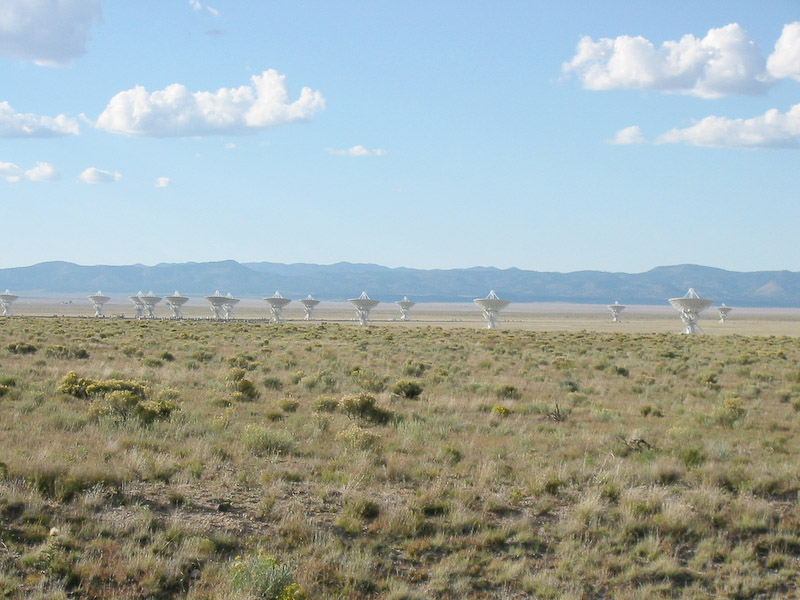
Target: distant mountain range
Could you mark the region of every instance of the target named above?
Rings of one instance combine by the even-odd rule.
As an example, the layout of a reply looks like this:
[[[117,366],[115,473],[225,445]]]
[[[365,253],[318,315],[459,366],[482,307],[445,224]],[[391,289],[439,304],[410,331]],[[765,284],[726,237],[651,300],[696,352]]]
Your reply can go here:
[[[219,290],[245,298],[270,296],[278,289],[284,297],[301,298],[310,293],[323,300],[342,300],[357,296],[365,289],[373,298],[385,301],[399,300],[403,295],[420,302],[458,302],[484,296],[493,288],[502,297],[515,302],[561,302],[584,303],[663,304],[667,298],[684,295],[689,287],[694,287],[702,296],[733,306],[800,307],[800,273],[787,271],[738,272],[695,265],[667,266],[636,274],[585,271],[558,273],[482,267],[442,270],[390,268],[372,264],[339,263],[331,265],[267,263],[241,263],[229,260],[219,262],[116,266],[81,266],[66,262],[47,262],[25,267],[0,269],[0,291],[7,288],[20,295],[44,296],[91,293],[101,289],[106,294],[132,295],[141,290],[165,294],[177,290],[188,296],[204,296]]]

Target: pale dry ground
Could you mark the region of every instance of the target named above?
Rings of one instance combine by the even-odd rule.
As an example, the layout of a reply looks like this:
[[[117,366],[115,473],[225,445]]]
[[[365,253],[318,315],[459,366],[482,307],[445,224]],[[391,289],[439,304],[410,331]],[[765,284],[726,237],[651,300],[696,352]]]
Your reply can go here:
[[[499,324],[501,328],[537,331],[588,331],[634,333],[679,333],[683,328],[678,315],[670,306],[629,306],[622,315],[623,323],[612,323],[606,305],[554,303],[513,303],[500,315]],[[800,309],[784,308],[734,308],[725,324],[719,324],[716,308],[712,307],[701,316],[700,324],[708,335],[770,335],[800,337]],[[406,327],[425,326],[485,328],[485,322],[479,309],[471,302],[458,303],[419,303],[411,310],[411,322],[399,322],[400,311],[394,304],[383,303],[372,311],[371,323]],[[14,314],[21,316],[54,316],[91,317],[94,313],[89,300],[78,298],[63,300],[21,297],[13,306]],[[347,322],[355,320],[355,312],[347,302],[322,302],[315,310],[315,320]],[[235,308],[236,319],[269,319],[268,306],[261,299],[243,299]],[[200,298],[191,298],[183,309],[184,317],[191,319],[208,319],[211,314],[208,304]],[[130,318],[134,315],[130,302],[115,299],[105,305],[104,314],[109,318],[120,315]],[[285,321],[302,322],[304,314],[302,308],[296,301],[283,310]],[[162,303],[156,307],[156,316],[165,318],[171,315],[168,307]]]

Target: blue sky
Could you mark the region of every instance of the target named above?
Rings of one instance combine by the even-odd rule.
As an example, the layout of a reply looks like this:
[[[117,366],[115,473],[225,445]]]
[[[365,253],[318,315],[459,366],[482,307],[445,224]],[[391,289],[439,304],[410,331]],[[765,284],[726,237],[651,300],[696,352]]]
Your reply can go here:
[[[88,264],[120,264],[224,260],[329,263],[345,261],[423,268],[491,266],[551,271],[597,270],[639,272],[658,266],[688,262],[736,270],[800,269],[800,10],[796,1],[556,2],[383,2],[228,0],[2,0],[0,14],[0,267],[24,266],[51,259]]]

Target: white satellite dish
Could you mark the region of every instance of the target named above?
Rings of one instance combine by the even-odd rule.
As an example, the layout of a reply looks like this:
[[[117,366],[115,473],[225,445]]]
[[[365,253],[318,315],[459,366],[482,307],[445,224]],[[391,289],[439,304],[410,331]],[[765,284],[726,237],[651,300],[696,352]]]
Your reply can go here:
[[[163,297],[172,312],[172,318],[179,320],[183,319],[182,311],[182,307],[190,298],[183,296],[176,290],[172,295]]]
[[[475,299],[474,301],[483,311],[484,316],[487,321],[487,329],[495,329],[497,325],[498,312],[509,305],[511,301],[500,299],[494,290],[491,290],[488,296],[484,298]]]
[[[612,322],[616,323],[621,322],[621,313],[626,307],[625,305],[621,305],[616,300],[615,303],[611,305],[608,305],[608,309],[612,312]]]
[[[7,288],[4,293],[0,294],[0,308],[2,308],[2,316],[11,316],[12,314],[11,304],[19,298],[16,294],[12,294]]]
[[[369,315],[372,309],[376,307],[381,301],[370,299],[365,290],[358,298],[350,299],[348,300],[356,309],[358,320],[361,325],[366,325],[369,319]]]
[[[135,313],[134,317],[137,319],[143,318],[145,306],[143,301],[140,299],[143,295],[140,290],[137,295],[130,296],[129,298],[134,306]]]
[[[282,297],[280,293],[277,290],[272,297],[263,298],[263,300],[269,304],[271,316],[270,322],[283,322],[282,313],[283,308],[291,302],[291,299]]]
[[[688,334],[694,334],[703,332],[702,328],[697,324],[699,319],[699,314],[708,308],[713,302],[712,300],[700,298],[700,297],[693,288],[689,288],[687,294],[681,298],[675,298],[669,299],[670,304],[681,313],[681,319],[685,326],[683,333]]]
[[[306,298],[298,301],[303,305],[305,312],[304,320],[314,320],[313,312],[315,307],[320,303],[320,300],[314,299],[310,293]]]
[[[223,307],[224,317],[226,320],[230,320],[234,319],[233,309],[235,305],[239,303],[241,299],[234,298],[230,292],[225,296],[225,301],[222,306]]]
[[[156,317],[154,311],[156,305],[161,302],[162,298],[157,296],[151,291],[144,295],[139,295],[139,298],[144,305],[145,317],[149,319],[155,319]]]
[[[732,310],[732,307],[728,307],[724,302],[720,307],[717,308],[719,315],[719,322],[723,324],[726,322],[727,317],[728,313]]]
[[[222,317],[223,308],[228,299],[228,298],[222,295],[219,290],[216,290],[214,294],[206,297],[204,299],[209,302],[213,317],[214,320],[220,320]]]
[[[411,308],[417,303],[409,300],[407,296],[403,296],[403,300],[394,302],[401,309],[401,321],[409,321],[410,319],[409,313]]]
[[[100,291],[87,297],[92,302],[95,312],[95,317],[102,317],[103,305],[111,299]]]

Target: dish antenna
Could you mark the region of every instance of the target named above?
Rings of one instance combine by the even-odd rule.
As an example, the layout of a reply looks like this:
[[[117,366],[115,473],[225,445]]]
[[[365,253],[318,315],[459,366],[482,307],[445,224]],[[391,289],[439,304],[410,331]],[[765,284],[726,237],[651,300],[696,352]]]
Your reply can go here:
[[[224,306],[228,300],[228,298],[222,295],[220,291],[216,290],[214,294],[203,298],[210,303],[211,312],[212,312],[214,320],[221,320]]]
[[[7,288],[4,293],[0,295],[0,308],[2,308],[2,316],[12,316],[12,311],[11,306],[13,302],[17,300],[19,296],[12,294]]]
[[[368,321],[371,310],[377,306],[381,301],[370,299],[365,290],[358,298],[350,299],[348,300],[356,309],[358,320],[361,325],[366,325]]]
[[[225,301],[222,306],[223,310],[224,317],[226,320],[230,320],[234,318],[233,310],[234,306],[240,302],[240,299],[234,298],[230,292],[225,296]]]
[[[509,305],[511,301],[500,299],[494,290],[491,290],[488,296],[484,298],[475,299],[474,301],[483,311],[484,316],[487,321],[487,329],[495,329],[497,325],[498,312]]]
[[[95,310],[94,317],[102,317],[103,305],[109,301],[110,297],[103,295],[101,291],[99,291],[95,294],[89,295],[88,298],[92,303]]]
[[[262,298],[269,304],[271,316],[270,322],[282,322],[283,320],[281,313],[284,307],[290,303],[291,299],[282,297],[280,293],[277,290],[272,297]]]
[[[410,321],[409,311],[416,303],[409,300],[407,296],[404,296],[402,301],[396,301],[395,304],[397,304],[401,311],[401,321]]]
[[[309,321],[314,319],[313,313],[314,309],[320,302],[320,300],[314,299],[310,293],[306,298],[299,301],[303,306],[306,313],[304,319]]]
[[[176,290],[172,295],[163,298],[171,310],[173,319],[179,320],[183,320],[182,307],[189,299],[183,296]]]
[[[728,313],[733,309],[727,306],[724,302],[721,306],[717,308],[719,315],[719,322],[723,324],[726,322],[727,317]]]
[[[606,307],[611,311],[612,315],[612,322],[617,323],[621,322],[621,315],[622,311],[627,307],[618,303],[616,300],[615,303]]]
[[[713,302],[712,300],[700,298],[700,297],[693,288],[689,288],[687,294],[681,298],[675,298],[669,299],[670,304],[681,313],[681,319],[685,326],[683,333],[688,334],[705,333],[697,323],[699,319],[699,314],[708,308]]]
[[[144,305],[145,317],[149,319],[155,319],[156,317],[154,312],[155,306],[163,299],[157,296],[151,291],[144,295],[139,295],[140,299]]]
[[[144,314],[145,305],[141,298],[143,295],[140,290],[137,295],[130,296],[129,298],[134,305],[135,315],[133,316],[137,319],[143,318]]]

